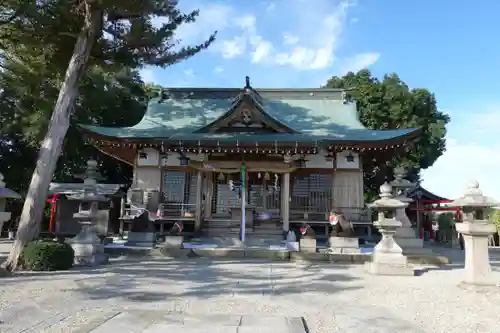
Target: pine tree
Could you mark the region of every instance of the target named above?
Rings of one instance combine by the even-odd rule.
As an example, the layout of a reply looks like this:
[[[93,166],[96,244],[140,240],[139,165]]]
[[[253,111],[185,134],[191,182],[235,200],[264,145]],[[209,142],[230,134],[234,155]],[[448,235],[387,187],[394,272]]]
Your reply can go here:
[[[38,235],[48,189],[59,158],[75,104],[79,94],[79,85],[88,68],[96,65],[136,69],[148,65],[165,67],[181,61],[196,54],[209,46],[215,38],[215,32],[208,36],[207,40],[199,45],[181,47],[175,36],[176,29],[183,24],[193,23],[198,15],[197,11],[182,13],[178,8],[178,0],[46,0],[42,1],[22,0],[4,0],[0,6],[0,54],[3,71],[14,71],[23,66],[22,52],[34,53],[43,60],[44,70],[49,71],[57,68],[58,64],[64,63],[68,64],[65,74],[61,79],[60,90],[48,126],[47,132],[41,144],[36,165],[25,201],[14,245],[3,267],[13,271],[17,268],[20,255],[26,243]]]

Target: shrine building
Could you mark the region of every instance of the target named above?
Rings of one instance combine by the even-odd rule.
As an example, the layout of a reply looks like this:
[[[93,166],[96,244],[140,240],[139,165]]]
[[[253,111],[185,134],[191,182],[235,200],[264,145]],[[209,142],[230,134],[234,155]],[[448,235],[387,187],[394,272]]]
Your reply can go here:
[[[362,169],[384,164],[395,154],[403,154],[419,133],[419,129],[371,130],[364,127],[359,120],[355,103],[345,100],[345,91],[338,89],[259,89],[251,87],[248,76],[244,88],[175,88],[162,90],[160,96],[149,101],[146,113],[137,125],[122,128],[87,125],[79,125],[90,142],[100,151],[132,166],[134,173],[129,200],[136,206],[142,205],[149,213],[149,219],[157,231],[163,232],[166,224],[181,220],[188,231],[212,235],[241,232],[244,227],[246,234],[275,235],[282,238],[283,233],[305,222],[322,229],[327,228],[329,212],[333,210],[341,212],[355,224],[366,220]]]

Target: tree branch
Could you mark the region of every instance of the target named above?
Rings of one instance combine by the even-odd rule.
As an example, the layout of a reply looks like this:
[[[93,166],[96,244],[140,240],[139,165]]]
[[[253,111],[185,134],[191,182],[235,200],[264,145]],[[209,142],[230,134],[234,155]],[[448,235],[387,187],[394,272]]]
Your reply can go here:
[[[24,12],[24,6],[22,7],[17,9],[13,14],[8,17],[4,19],[0,20],[0,26],[3,25],[5,25],[11,23],[17,18]]]

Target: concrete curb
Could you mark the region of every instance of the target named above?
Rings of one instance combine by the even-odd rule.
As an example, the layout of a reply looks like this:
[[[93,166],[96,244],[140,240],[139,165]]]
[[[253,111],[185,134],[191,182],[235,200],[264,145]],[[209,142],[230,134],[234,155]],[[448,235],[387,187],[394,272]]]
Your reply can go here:
[[[317,262],[334,263],[363,264],[371,260],[371,255],[366,253],[347,254],[333,253],[295,252],[279,251],[255,248],[214,248],[182,249],[167,247],[162,248],[148,249],[130,249],[108,248],[105,252],[110,254],[110,256],[147,257],[157,257],[181,259],[186,259],[194,257],[200,257],[216,259],[263,259],[275,261],[294,262]],[[450,264],[452,262],[446,257],[441,255],[425,254],[420,255],[408,255],[408,263],[416,265],[429,264],[441,266],[442,265]]]

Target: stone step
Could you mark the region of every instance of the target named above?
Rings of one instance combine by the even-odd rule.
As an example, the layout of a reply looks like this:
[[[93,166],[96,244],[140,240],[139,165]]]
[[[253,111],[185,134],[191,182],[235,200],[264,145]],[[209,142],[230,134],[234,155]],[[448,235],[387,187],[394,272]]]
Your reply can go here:
[[[171,314],[137,311],[139,313],[133,313],[127,312],[119,314],[102,323],[89,332],[91,333],[126,332],[156,333],[162,332],[197,333],[307,333],[303,320],[297,317],[275,317],[256,315],[247,316],[235,315],[200,315],[196,316],[192,315]]]
[[[260,233],[277,234],[283,234],[283,229],[279,228],[269,229],[271,228],[266,228],[254,227],[253,229],[255,233]]]

